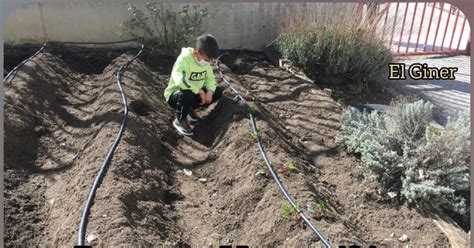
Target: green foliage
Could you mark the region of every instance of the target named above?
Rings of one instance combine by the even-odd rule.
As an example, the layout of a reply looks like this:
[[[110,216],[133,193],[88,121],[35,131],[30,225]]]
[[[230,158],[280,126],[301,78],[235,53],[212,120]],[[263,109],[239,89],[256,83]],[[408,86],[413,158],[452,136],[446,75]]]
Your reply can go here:
[[[251,139],[255,141],[256,142],[258,140],[259,136],[258,132],[250,132],[250,135]]]
[[[134,38],[143,39],[145,43],[154,49],[172,55],[176,55],[181,47],[189,46],[191,41],[202,32],[201,27],[202,23],[202,19],[208,15],[208,10],[199,6],[192,6],[186,5],[177,13],[168,10],[164,10],[159,3],[145,3],[145,12],[130,3],[128,9],[131,13],[130,19],[119,25],[118,36],[121,37],[126,36]]]
[[[321,211],[326,211],[327,209],[326,205],[323,203],[319,203],[318,206],[318,210]]]
[[[247,113],[251,114],[255,114],[255,109],[249,106],[248,105],[246,111],[247,109]]]
[[[314,206],[312,203],[312,205],[307,207],[307,210],[312,217],[318,220],[328,217],[328,210],[326,206],[326,205],[322,202]]]
[[[297,208],[294,208],[285,204],[285,205],[282,206],[283,212],[281,216],[286,219],[289,219],[290,217],[296,220],[300,217],[299,216],[298,214],[301,208],[300,209],[300,204],[297,202],[296,201],[295,206]]]
[[[257,176],[260,175],[264,177],[269,178],[271,177],[271,174],[268,168],[265,164],[261,165],[259,166],[261,167],[257,167],[257,172],[256,174]]]
[[[288,59],[296,66],[300,68],[309,76],[319,80],[337,79],[343,83],[350,85],[365,85],[366,88],[368,82],[384,71],[386,65],[392,61],[392,56],[390,50],[384,45],[382,40],[376,34],[367,28],[362,28],[353,24],[346,20],[344,23],[336,22],[331,22],[312,25],[300,25],[286,30],[279,35],[278,40],[278,46],[283,56]]]
[[[287,164],[280,166],[277,170],[278,172],[283,174],[285,175],[289,175],[291,171],[295,172],[299,171],[298,170],[295,163],[291,162],[288,162]]]
[[[347,105],[344,100],[344,99],[341,98],[337,100],[336,103],[340,108],[344,108],[348,106]]]
[[[336,143],[344,145],[350,153],[360,154],[360,167],[366,179],[379,181],[384,192],[398,192],[408,203],[420,205],[446,208],[464,215],[467,209],[466,200],[461,195],[469,190],[470,132],[470,118],[466,115],[461,116],[457,120],[449,122],[444,130],[434,127],[430,124],[433,106],[429,103],[422,100],[411,102],[400,100],[392,103],[390,110],[386,113],[380,113],[376,111],[369,113],[350,108],[343,113],[341,120],[342,124],[341,129],[336,137]]]
[[[288,164],[286,165],[289,171],[297,171],[297,168],[295,163],[291,162],[288,162],[290,163],[286,163]]]

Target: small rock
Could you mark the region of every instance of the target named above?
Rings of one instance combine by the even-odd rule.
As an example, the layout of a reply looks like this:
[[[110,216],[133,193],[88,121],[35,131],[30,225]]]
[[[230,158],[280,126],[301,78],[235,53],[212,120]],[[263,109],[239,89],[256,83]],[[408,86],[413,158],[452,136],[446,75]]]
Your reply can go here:
[[[397,197],[397,193],[393,192],[388,192],[387,194],[391,199],[395,199],[393,198]]]
[[[396,234],[392,233],[390,235],[391,238],[395,237],[395,235]]]
[[[214,240],[219,241],[220,239],[220,235],[217,233],[212,233],[211,236]]]
[[[324,88],[323,91],[329,96],[333,95],[332,94],[332,90],[328,88]]]
[[[229,244],[233,242],[233,239],[228,238],[230,239],[227,240],[227,244],[228,242]]]
[[[46,132],[46,129],[42,126],[38,126],[34,128],[35,132],[38,134],[42,134]]]
[[[192,171],[191,171],[187,169],[183,169],[184,174],[187,176],[191,176],[192,175]]]
[[[403,234],[399,239],[399,241],[403,242],[407,242],[409,238],[408,237],[406,234]]]
[[[108,216],[105,214],[101,216],[105,217],[103,218],[106,218]]]
[[[286,241],[289,241],[289,238],[286,238]]]
[[[208,180],[209,179],[203,178],[199,178],[198,181],[202,183],[206,183]]]
[[[86,239],[87,243],[91,243],[95,241],[96,239],[97,241],[97,236],[93,234],[89,234],[91,235],[88,235]]]
[[[217,196],[217,193],[213,193],[212,196],[215,197]]]
[[[64,143],[60,143],[60,147],[63,147],[67,145]]]
[[[55,201],[56,200],[52,199],[48,202],[52,205],[53,205]]]

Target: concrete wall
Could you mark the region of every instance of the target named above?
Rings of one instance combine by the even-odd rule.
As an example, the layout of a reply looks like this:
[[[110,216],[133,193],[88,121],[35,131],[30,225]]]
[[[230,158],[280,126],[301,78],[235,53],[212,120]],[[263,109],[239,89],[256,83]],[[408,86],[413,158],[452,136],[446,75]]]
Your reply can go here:
[[[24,5],[12,12],[5,22],[5,42],[10,44],[33,43],[41,43],[47,40],[64,41],[106,41],[121,40],[116,35],[118,25],[128,19],[130,14],[125,3],[100,0],[93,3],[82,2],[54,3],[39,3]],[[277,35],[282,23],[287,23],[290,17],[301,16],[311,19],[315,19],[319,16],[342,11],[352,12],[355,8],[355,3],[203,3],[198,5],[208,8],[213,17],[209,17],[203,20],[203,28],[206,32],[214,34],[218,40],[220,47],[225,49],[234,48],[243,48],[261,51],[265,45],[272,41]],[[184,4],[162,3],[163,8],[178,11]],[[138,7],[143,8],[144,4],[137,4]]]

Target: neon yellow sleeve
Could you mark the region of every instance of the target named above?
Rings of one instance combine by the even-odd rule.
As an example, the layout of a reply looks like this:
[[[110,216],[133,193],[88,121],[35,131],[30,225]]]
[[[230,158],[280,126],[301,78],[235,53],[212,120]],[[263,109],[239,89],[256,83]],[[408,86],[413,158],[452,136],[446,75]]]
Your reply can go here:
[[[215,92],[216,88],[216,84],[215,75],[214,75],[212,67],[211,66],[209,70],[208,68],[208,76],[204,84],[205,88],[210,91]]]
[[[174,83],[182,89],[191,89],[191,85],[188,83],[186,79],[188,68],[187,64],[185,60],[178,60],[173,67],[171,75],[171,78]]]

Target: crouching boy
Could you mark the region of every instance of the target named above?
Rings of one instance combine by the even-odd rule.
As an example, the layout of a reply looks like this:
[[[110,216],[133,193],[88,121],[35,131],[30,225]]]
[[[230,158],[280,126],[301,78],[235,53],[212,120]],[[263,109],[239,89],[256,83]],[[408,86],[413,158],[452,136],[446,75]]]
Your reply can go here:
[[[193,128],[190,126],[196,124],[200,121],[193,110],[199,107],[206,107],[218,100],[222,95],[222,88],[216,86],[216,80],[211,65],[218,56],[219,50],[218,45],[215,39],[212,35],[206,34],[197,38],[194,48],[189,47],[183,48],[174,65],[172,70],[171,77],[165,90],[164,95],[167,102],[176,111],[176,118],[173,122],[173,125],[179,133],[188,136],[193,136]]]

